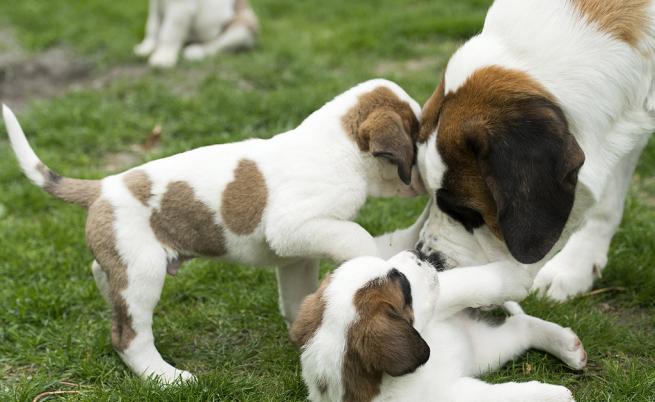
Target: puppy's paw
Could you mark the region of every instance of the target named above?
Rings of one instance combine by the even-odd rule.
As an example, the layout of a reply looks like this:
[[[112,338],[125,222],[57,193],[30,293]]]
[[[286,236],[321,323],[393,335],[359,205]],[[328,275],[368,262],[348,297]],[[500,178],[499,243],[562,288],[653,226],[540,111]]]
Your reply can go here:
[[[207,55],[205,48],[201,45],[190,45],[185,48],[183,52],[183,57],[187,60],[192,61],[196,61],[204,59]]]
[[[136,56],[142,57],[146,57],[148,56],[155,50],[156,44],[154,40],[149,40],[147,39],[142,42],[134,47],[134,52]]]
[[[177,60],[177,56],[176,52],[166,49],[158,49],[152,53],[149,59],[149,63],[152,67],[159,68],[170,68],[176,65]]]
[[[534,394],[525,401],[542,402],[576,402],[571,391],[565,387],[557,385],[546,384],[537,382],[532,382],[529,384],[533,385]]]
[[[561,328],[552,340],[554,344],[554,354],[572,369],[581,370],[587,365],[587,354],[578,336],[569,328]]]
[[[533,281],[532,275],[527,268],[517,265],[503,267],[498,273],[501,279],[501,297],[498,301],[498,305],[509,301],[514,301],[519,302],[525,299],[529,294]]]

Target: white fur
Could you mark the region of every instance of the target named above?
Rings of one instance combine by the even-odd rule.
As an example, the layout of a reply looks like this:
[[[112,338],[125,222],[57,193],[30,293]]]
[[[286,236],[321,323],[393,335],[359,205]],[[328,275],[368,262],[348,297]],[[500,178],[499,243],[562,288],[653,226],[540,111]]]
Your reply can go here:
[[[575,204],[568,223],[559,241],[548,256],[534,267],[540,267],[560,250],[560,254],[550,261],[535,279],[535,289],[553,299],[562,300],[590,289],[594,278],[605,267],[609,244],[620,222],[626,193],[639,155],[655,127],[655,4],[650,6],[651,24],[646,35],[635,48],[603,31],[593,24],[589,24],[568,0],[496,0],[489,10],[482,33],[469,41],[456,52],[448,63],[445,75],[446,93],[455,91],[477,70],[486,66],[496,65],[526,72],[553,94],[565,112],[571,131],[584,152],[586,160],[580,172]],[[418,163],[429,191],[439,189],[444,171],[443,163],[434,146],[435,135],[420,147]],[[474,236],[481,245],[498,243],[491,239],[480,239],[492,235],[487,231],[481,235],[477,229]],[[505,245],[495,244],[492,248],[512,260]],[[566,243],[570,236],[579,229],[577,233]]]
[[[226,50],[250,47],[254,45],[257,25],[257,18],[250,6],[238,14],[235,6],[236,0],[149,0],[149,7],[144,40],[135,47],[134,51],[139,56],[145,57],[149,56],[149,62],[152,66],[166,68],[176,64],[179,52],[187,42],[193,42],[184,49],[184,57],[189,60],[199,60]]]
[[[520,267],[507,263],[498,264],[494,267],[482,266],[451,270],[438,274],[434,268],[411,253],[403,252],[387,261],[377,258],[359,258],[348,262],[336,270],[322,297],[326,304],[320,327],[303,347],[301,357],[303,376],[309,390],[309,399],[313,401],[341,401],[344,395],[343,364],[346,347],[348,329],[358,317],[353,302],[354,294],[372,280],[384,280],[391,269],[396,268],[406,276],[411,286],[415,328],[430,347],[430,359],[412,373],[397,378],[384,374],[379,392],[374,401],[486,402],[494,401],[571,402],[573,398],[570,391],[563,387],[536,382],[520,383],[488,384],[472,377],[492,371],[531,348],[543,350],[553,354],[575,369],[581,369],[586,363],[586,354],[577,336],[570,330],[524,314],[517,304],[508,302],[508,309],[513,315],[502,325],[495,327],[472,317],[462,309],[505,301],[522,299],[527,293],[531,283],[530,275]],[[326,392],[322,393],[317,384],[327,385]]]
[[[412,187],[402,183],[394,166],[386,160],[361,151],[342,125],[342,118],[358,101],[359,96],[381,87],[388,88],[403,101],[408,103],[420,122],[420,107],[406,92],[392,82],[378,79],[365,82],[340,95],[311,115],[295,129],[266,140],[253,139],[237,143],[208,146],[147,163],[135,169],[145,172],[152,184],[148,205],[143,205],[129,190],[124,181],[124,173],[103,178],[101,198],[113,206],[116,247],[127,268],[128,285],[122,294],[128,307],[136,337],[120,356],[135,373],[144,377],[156,376],[168,384],[179,377],[192,378],[191,374],[176,369],[164,361],[154,346],[152,327],[152,313],[159,299],[169,263],[184,254],[195,257],[189,250],[174,250],[158,241],[150,225],[150,215],[158,209],[169,182],[182,181],[192,187],[195,197],[213,212],[215,223],[223,226],[227,253],[222,258],[246,264],[278,267],[281,312],[287,321],[292,322],[304,297],[316,289],[318,278],[318,258],[329,258],[339,263],[359,256],[380,254],[377,243],[367,231],[352,221],[368,196],[415,196],[422,190],[418,170],[414,169]],[[268,199],[261,221],[250,235],[233,234],[223,222],[221,214],[221,194],[234,177],[234,171],[240,160],[253,160],[265,179]],[[4,116],[15,153],[25,173],[39,185],[45,178],[33,168],[40,162],[30,147],[14,115],[5,106]],[[95,261],[92,270],[102,296],[109,299],[107,276]]]

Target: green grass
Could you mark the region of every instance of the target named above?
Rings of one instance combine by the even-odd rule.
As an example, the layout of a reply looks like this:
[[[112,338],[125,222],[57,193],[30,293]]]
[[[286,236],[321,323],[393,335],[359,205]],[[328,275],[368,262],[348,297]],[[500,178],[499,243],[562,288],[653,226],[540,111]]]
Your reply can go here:
[[[184,267],[176,278],[168,278],[156,315],[155,330],[159,349],[167,360],[198,375],[199,383],[163,390],[134,378],[110,347],[109,313],[95,288],[90,271],[91,256],[84,245],[84,211],[50,198],[23,178],[9,149],[3,127],[0,136],[0,400],[25,401],[46,390],[80,390],[82,394],[66,396],[71,400],[211,400],[288,401],[305,399],[297,353],[287,339],[286,327],[277,311],[275,278],[273,271],[199,260]],[[324,102],[358,82],[381,75],[397,81],[421,103],[431,94],[448,57],[463,39],[479,31],[489,0],[388,0],[311,2],[307,1],[252,0],[263,24],[261,40],[255,52],[225,55],[199,64],[182,63],[177,69],[117,79],[102,89],[79,89],[56,98],[31,100],[19,116],[38,154],[48,165],[69,176],[96,178],[111,173],[106,160],[142,142],[156,124],[163,126],[163,146],[138,157],[144,161],[203,145],[271,135],[293,127]],[[624,222],[613,244],[608,269],[597,287],[624,287],[628,290],[578,299],[560,306],[532,298],[524,304],[528,312],[575,328],[589,351],[590,367],[582,373],[572,372],[552,357],[534,351],[486,379],[493,381],[541,380],[571,386],[579,401],[652,401],[655,388],[655,207],[655,142],[644,154],[627,205]],[[67,47],[94,66],[94,75],[138,61],[131,54],[132,46],[142,38],[146,1],[71,0],[64,2],[25,0],[0,3],[0,24],[13,32],[22,46],[34,55],[51,46]],[[358,218],[374,234],[410,224],[420,211],[423,200],[371,200]],[[81,384],[80,388],[61,385],[60,380]]]

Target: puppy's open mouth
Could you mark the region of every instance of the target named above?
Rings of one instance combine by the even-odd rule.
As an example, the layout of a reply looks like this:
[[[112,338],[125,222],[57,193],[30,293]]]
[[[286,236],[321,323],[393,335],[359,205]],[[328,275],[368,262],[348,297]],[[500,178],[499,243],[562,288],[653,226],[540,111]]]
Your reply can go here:
[[[446,270],[446,258],[441,252],[434,250],[424,251],[424,246],[423,242],[419,242],[416,247],[416,249],[411,251],[419,260],[427,263],[439,272]]]

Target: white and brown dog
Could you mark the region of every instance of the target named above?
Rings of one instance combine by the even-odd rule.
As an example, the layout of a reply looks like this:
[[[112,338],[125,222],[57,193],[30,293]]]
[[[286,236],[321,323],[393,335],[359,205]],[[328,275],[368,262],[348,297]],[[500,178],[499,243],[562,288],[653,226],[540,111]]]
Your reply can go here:
[[[640,153],[655,129],[655,0],[496,0],[489,11],[481,34],[471,39],[456,52],[448,63],[442,82],[424,107],[418,161],[426,186],[435,194],[438,207],[473,233],[473,239],[489,262],[502,257],[541,267],[534,284],[535,289],[553,299],[561,300],[588,290],[606,265],[609,244],[621,220],[624,200]],[[423,243],[429,247],[431,229],[425,228]],[[412,247],[412,241],[397,245],[396,250]]]
[[[164,361],[155,347],[152,329],[153,311],[159,299],[167,272],[173,274],[184,261],[194,257],[217,257],[252,265],[277,266],[281,310],[288,323],[292,322],[304,297],[314,291],[318,284],[318,260],[325,257],[340,262],[359,256],[380,254],[377,242],[366,230],[352,221],[368,196],[415,196],[423,190],[415,166],[415,142],[419,128],[420,106],[397,85],[385,80],[372,80],[359,85],[337,97],[307,118],[298,128],[266,140],[255,139],[237,143],[209,146],[147,163],[139,167],[99,180],[80,180],[61,177],[46,167],[34,153],[13,113],[4,106],[3,113],[13,149],[24,172],[34,183],[56,197],[88,208],[86,231],[87,242],[95,258],[92,268],[97,285],[113,310],[112,343],[126,364],[136,373],[144,377],[153,375],[165,382],[192,377],[188,372],[178,370]]]
[[[488,384],[473,377],[492,371],[531,348],[542,350],[552,354],[574,369],[581,369],[586,363],[586,354],[579,339],[570,329],[526,315],[516,303],[506,303],[512,315],[503,324],[495,326],[473,317],[467,308],[501,303],[511,300],[520,300],[528,294],[532,281],[528,271],[510,262],[500,262],[491,267],[470,267],[438,272],[433,265],[421,259],[419,253],[405,251],[387,261],[372,257],[361,257],[345,263],[325,279],[318,291],[306,298],[296,321],[290,331],[291,338],[301,349],[302,374],[309,390],[309,399],[313,401],[359,401],[502,402],[573,402],[572,393],[564,387],[536,382]]]
[[[155,67],[171,67],[176,64],[179,52],[185,44],[190,43],[183,51],[184,57],[189,60],[198,60],[225,51],[253,47],[258,30],[258,20],[247,0],[150,0],[144,40],[134,48],[136,56],[149,57],[149,64]]]

